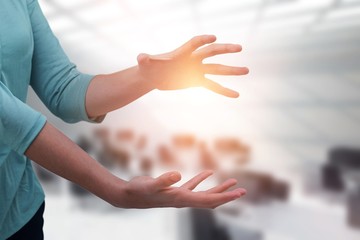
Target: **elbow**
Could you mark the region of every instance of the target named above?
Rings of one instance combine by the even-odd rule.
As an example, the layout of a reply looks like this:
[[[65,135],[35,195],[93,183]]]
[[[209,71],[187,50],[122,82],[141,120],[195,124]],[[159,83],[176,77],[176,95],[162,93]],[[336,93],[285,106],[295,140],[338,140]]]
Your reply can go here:
[[[76,112],[70,110],[56,109],[50,109],[51,112],[56,116],[65,122],[68,123],[72,124],[75,123],[82,121],[82,119],[77,116]]]

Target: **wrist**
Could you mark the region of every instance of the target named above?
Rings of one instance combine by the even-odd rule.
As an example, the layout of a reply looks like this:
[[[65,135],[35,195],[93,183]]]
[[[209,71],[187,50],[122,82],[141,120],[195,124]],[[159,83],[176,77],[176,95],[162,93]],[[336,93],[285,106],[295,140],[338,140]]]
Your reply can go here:
[[[127,206],[125,206],[126,201],[126,197],[128,182],[119,178],[115,176],[113,176],[113,181],[112,179],[111,184],[107,185],[109,186],[106,196],[107,194],[107,199],[105,199],[107,202],[114,206],[119,208],[123,208]]]
[[[157,89],[156,86],[156,84],[146,75],[141,71],[139,65],[136,65],[134,68],[135,73],[140,84],[145,90],[147,92],[149,92],[155,89]]]

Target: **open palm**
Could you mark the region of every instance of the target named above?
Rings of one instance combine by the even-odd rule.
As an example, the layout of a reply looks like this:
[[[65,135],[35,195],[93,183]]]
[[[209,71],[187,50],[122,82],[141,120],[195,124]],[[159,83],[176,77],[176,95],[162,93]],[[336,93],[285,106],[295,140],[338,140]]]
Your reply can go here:
[[[226,191],[238,182],[234,179],[229,179],[221,184],[205,191],[193,191],[198,185],[212,174],[212,171],[203,171],[203,172],[194,177],[178,188],[171,185],[181,180],[181,174],[177,172],[169,172],[164,174],[157,178],[145,176],[135,177],[126,184],[125,196],[121,196],[120,201],[117,205],[127,208],[141,208],[164,207],[175,207],[179,208],[184,207],[209,208],[216,208],[216,207],[239,198],[246,193],[245,189],[240,188],[230,191]]]

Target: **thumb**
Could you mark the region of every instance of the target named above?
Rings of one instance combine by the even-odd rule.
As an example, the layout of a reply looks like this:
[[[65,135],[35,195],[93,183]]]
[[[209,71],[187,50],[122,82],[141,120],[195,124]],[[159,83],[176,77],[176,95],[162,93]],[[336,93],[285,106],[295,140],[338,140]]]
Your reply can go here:
[[[171,172],[169,172],[165,173],[160,176],[156,178],[155,177],[155,182],[156,188],[161,189],[167,187],[168,187],[181,180],[181,175],[179,172],[175,171]]]

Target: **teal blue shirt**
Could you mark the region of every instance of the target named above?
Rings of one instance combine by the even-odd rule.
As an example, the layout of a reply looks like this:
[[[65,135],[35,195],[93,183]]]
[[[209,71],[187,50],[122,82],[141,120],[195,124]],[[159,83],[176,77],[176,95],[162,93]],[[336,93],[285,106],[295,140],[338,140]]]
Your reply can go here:
[[[46,118],[40,113],[34,110],[25,103],[29,84],[46,106],[57,116],[67,122],[76,122],[82,120],[90,121],[86,115],[85,106],[85,95],[92,76],[80,73],[74,64],[70,62],[50,28],[36,0],[0,0],[0,239],[5,239],[21,228],[34,214],[40,206],[44,199],[44,193],[34,173],[29,159],[23,154],[45,124]]]

